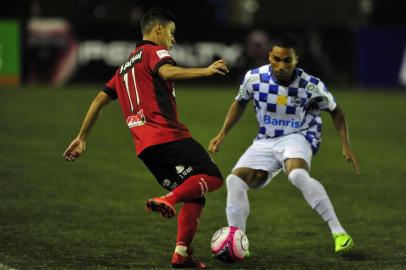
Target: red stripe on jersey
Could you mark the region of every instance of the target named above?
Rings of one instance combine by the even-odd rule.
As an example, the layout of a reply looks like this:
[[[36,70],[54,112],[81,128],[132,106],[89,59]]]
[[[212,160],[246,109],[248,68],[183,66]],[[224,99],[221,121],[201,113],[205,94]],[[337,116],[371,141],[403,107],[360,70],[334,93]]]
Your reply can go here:
[[[191,137],[189,131],[183,124],[179,122],[174,93],[173,82],[166,81],[161,78],[158,73],[158,68],[164,64],[176,64],[165,48],[148,41],[141,41],[131,53],[127,62],[122,65],[116,72],[112,79],[106,84],[106,88],[110,90],[115,91],[118,97],[124,117],[130,128],[134,141],[138,155],[146,148],[150,146],[169,142]]]

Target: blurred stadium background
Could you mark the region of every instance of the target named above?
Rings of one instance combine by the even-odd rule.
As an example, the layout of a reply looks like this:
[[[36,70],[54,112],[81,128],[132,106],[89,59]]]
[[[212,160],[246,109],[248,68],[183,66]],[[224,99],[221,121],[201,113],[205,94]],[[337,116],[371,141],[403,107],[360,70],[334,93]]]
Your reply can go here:
[[[176,36],[178,43],[172,54],[181,66],[205,66],[215,57],[225,57],[233,69],[231,76],[238,81],[241,72],[250,67],[265,63],[269,40],[274,34],[289,33],[297,36],[303,47],[301,65],[311,73],[317,74],[329,83],[350,85],[395,87],[406,86],[406,55],[405,51],[406,33],[405,0],[315,0],[303,2],[299,0],[285,1],[248,0],[164,1],[146,1],[126,0],[114,1],[92,0],[56,1],[36,0],[10,2],[13,8],[1,9],[1,31],[0,70],[1,82],[15,84],[46,83],[53,84],[103,82],[127,56],[135,41],[141,39],[138,22],[144,11],[154,6],[161,6],[171,10],[177,15],[178,23]],[[229,77],[225,82],[233,82]]]
[[[406,0],[312,0],[308,1],[230,0],[183,1],[121,0],[113,1],[95,0],[27,0],[8,2],[9,7],[0,9],[0,269],[163,269],[167,268],[173,246],[176,221],[163,222],[159,217],[145,214],[143,207],[145,199],[163,192],[145,167],[135,156],[131,139],[121,120],[121,112],[116,104],[107,108],[90,138],[86,155],[73,164],[67,164],[60,155],[76,133],[89,102],[126,58],[136,41],[140,39],[139,21],[144,11],[156,5],[172,10],[177,18],[176,44],[172,53],[180,66],[204,66],[221,56],[229,62],[232,71],[226,77],[176,83],[177,98],[181,119],[190,129],[195,138],[205,146],[218,130],[245,70],[266,63],[270,39],[277,34],[286,33],[297,36],[303,49],[299,64],[307,71],[323,79],[348,115],[352,144],[360,160],[362,176],[356,178],[341,156],[339,142],[329,118],[324,118],[324,137],[320,153],[314,159],[313,172],[324,184],[344,225],[354,237],[356,244],[353,257],[337,258],[332,252],[332,243],[326,227],[307,206],[299,193],[280,174],[269,188],[252,193],[250,226],[248,233],[253,257],[237,265],[226,265],[210,259],[209,240],[213,232],[226,223],[224,209],[226,188],[210,195],[195,243],[197,255],[209,263],[212,269],[406,269],[406,221],[405,148],[406,60]],[[250,143],[256,132],[255,116],[248,110],[240,124],[229,136],[216,160],[224,175],[228,173],[238,157]]]

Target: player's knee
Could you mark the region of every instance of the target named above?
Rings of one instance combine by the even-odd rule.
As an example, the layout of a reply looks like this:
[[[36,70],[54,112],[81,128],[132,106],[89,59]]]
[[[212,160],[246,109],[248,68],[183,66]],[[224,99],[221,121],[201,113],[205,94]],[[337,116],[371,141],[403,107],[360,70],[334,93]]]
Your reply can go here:
[[[206,202],[206,198],[204,197],[200,197],[195,199],[191,201],[188,201],[194,203],[201,205],[203,207],[204,207]]]
[[[185,203],[191,203],[201,205],[203,207],[204,207],[206,202],[206,198],[204,197],[200,197],[192,200],[185,201]]]
[[[230,174],[226,179],[226,186],[228,191],[235,191],[246,190],[249,188],[247,184],[243,179],[236,175],[232,174]]]
[[[210,192],[214,191],[218,189],[222,186],[224,182],[222,177],[214,176],[207,176],[209,177],[205,177],[206,181],[205,185],[208,185],[208,192]]]
[[[304,169],[298,168],[299,169],[294,169],[288,174],[288,178],[290,182],[294,185],[299,188],[305,184],[305,182],[310,181],[311,178],[310,177],[308,172]]]

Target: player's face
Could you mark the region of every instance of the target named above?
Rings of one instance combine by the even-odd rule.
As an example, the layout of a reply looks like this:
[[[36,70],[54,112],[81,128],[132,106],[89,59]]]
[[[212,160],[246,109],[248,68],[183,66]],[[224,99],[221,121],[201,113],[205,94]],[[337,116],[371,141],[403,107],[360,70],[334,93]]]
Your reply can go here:
[[[169,22],[169,23],[163,26],[162,25],[161,40],[161,45],[165,47],[167,50],[171,50],[171,49],[175,43],[176,42],[174,36],[176,28],[174,22]]]
[[[294,49],[290,48],[286,48],[274,46],[269,54],[269,60],[272,67],[272,71],[274,75],[278,81],[283,83],[290,82],[293,76],[293,73],[297,65],[298,61],[298,57]]]

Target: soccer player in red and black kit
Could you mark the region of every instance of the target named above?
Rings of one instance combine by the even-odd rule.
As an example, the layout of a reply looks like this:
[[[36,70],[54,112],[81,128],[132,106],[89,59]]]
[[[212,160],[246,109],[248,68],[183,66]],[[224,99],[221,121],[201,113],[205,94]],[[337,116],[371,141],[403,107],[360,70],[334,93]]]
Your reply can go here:
[[[137,154],[147,166],[162,187],[170,191],[167,195],[147,200],[146,205],[147,210],[157,212],[166,218],[172,218],[176,214],[174,206],[177,202],[183,204],[178,215],[178,225],[177,240],[171,263],[175,267],[183,267],[206,268],[205,264],[197,260],[192,254],[191,243],[196,232],[199,218],[205,203],[205,194],[220,188],[223,182],[221,173],[217,167],[212,161],[203,147],[192,138],[188,130],[178,119],[173,81],[211,76],[215,74],[224,75],[229,71],[224,60],[216,61],[206,68],[186,68],[178,67],[169,52],[174,43],[175,19],[172,13],[166,10],[158,8],[153,8],[144,15],[141,21],[143,40],[137,43],[126,62],[118,68],[114,75],[92,102],[83,122],[78,135],[71,143],[63,155],[69,161],[75,161],[85,150],[86,139],[102,108],[114,100],[118,98],[126,122],[133,137]]]

